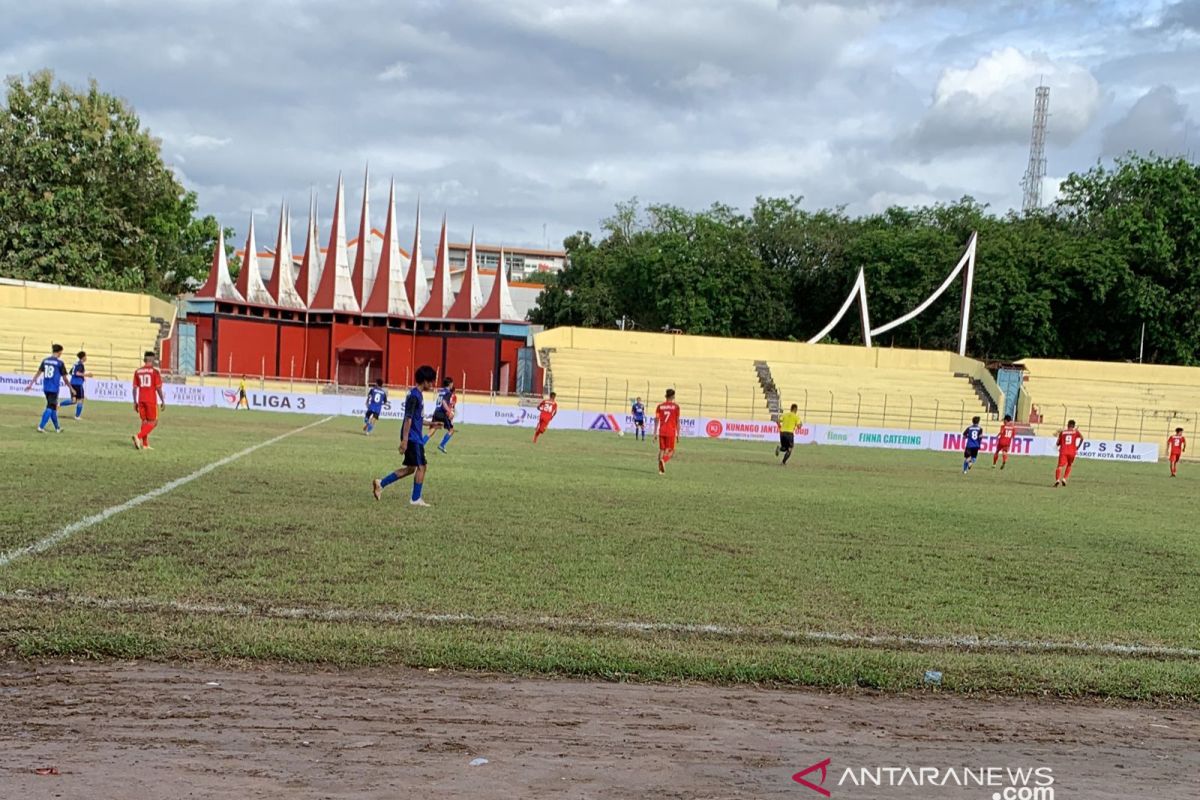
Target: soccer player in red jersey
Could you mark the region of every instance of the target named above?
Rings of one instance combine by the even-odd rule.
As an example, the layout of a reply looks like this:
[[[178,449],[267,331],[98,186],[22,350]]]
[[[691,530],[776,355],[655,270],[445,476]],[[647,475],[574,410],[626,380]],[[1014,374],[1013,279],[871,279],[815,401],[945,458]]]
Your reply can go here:
[[[665,474],[665,464],[670,461],[674,454],[679,428],[680,408],[675,402],[675,389],[667,389],[665,393],[665,401],[656,407],[655,416],[655,424],[659,445],[658,474]]]
[[[142,423],[139,433],[132,437],[136,449],[152,449],[149,444],[149,434],[157,426],[158,410],[165,405],[161,373],[154,365],[155,355],[154,351],[145,351],[144,356],[144,365],[135,371],[132,382],[134,398],[134,406],[138,413]]]
[[[558,410],[555,392],[550,392],[549,397],[538,404],[539,418],[532,442],[536,443],[541,435],[545,433],[550,423],[556,415]]]
[[[1016,429],[1012,419],[1011,415],[1006,415],[1000,428],[997,437],[996,448],[993,455],[993,469],[997,464],[997,460],[1003,456],[1000,466],[1001,471],[1006,465],[1012,443],[1016,434]]]
[[[1183,427],[1176,427],[1174,435],[1168,437],[1167,443],[1169,456],[1170,474],[1171,477],[1176,477],[1177,473],[1177,467],[1182,455],[1186,450],[1186,439],[1183,434]]]
[[[1075,458],[1079,449],[1083,444],[1084,438],[1081,432],[1077,430],[1075,420],[1069,420],[1066,430],[1058,432],[1057,443],[1059,451],[1059,459],[1056,471],[1055,487],[1066,486]]]

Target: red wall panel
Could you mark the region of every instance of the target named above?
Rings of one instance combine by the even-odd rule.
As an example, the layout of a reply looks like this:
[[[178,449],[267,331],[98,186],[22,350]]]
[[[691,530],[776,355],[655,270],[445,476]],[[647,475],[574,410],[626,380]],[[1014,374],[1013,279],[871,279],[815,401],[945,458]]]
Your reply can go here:
[[[490,391],[492,376],[494,369],[495,341],[491,339],[452,337],[447,341],[447,358],[444,372],[455,380],[459,389],[481,392]]]
[[[412,370],[413,337],[411,333],[401,332],[391,332],[388,337],[387,360],[387,373],[384,381],[390,386],[411,386]]]
[[[304,374],[307,379],[316,380],[329,380],[333,368],[330,350],[331,333],[329,328],[323,327],[311,327],[306,329],[307,341],[307,352],[305,358],[305,365]]]
[[[277,324],[269,321],[242,320],[223,318],[216,323],[218,353],[217,360],[217,371],[223,373],[260,375],[265,371],[269,376],[275,373]]]
[[[509,365],[507,385],[498,387],[501,392],[512,392],[516,390],[516,386],[518,367],[518,353],[525,344],[524,340],[517,340],[503,339],[501,343],[501,363]]]
[[[434,335],[424,335],[418,334],[415,349],[415,366],[428,365],[434,367],[441,376],[442,370],[442,337]]]
[[[305,377],[307,336],[306,329],[297,325],[285,325],[280,327],[279,352],[279,376],[286,378],[294,377],[298,379]]]

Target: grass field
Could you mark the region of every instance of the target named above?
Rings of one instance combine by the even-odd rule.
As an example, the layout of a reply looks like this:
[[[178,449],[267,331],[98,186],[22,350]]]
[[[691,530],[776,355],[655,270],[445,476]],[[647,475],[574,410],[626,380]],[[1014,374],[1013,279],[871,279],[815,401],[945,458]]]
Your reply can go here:
[[[348,665],[392,663],[637,678],[784,682],[822,686],[920,687],[926,669],[941,670],[947,689],[1200,700],[1200,659],[1184,650],[1200,646],[1200,468],[1186,463],[1178,480],[1166,479],[1166,466],[1079,462],[1069,489],[1052,490],[1053,462],[1018,458],[1003,473],[982,467],[963,479],[956,455],[802,446],[787,469],[779,468],[769,445],[686,440],[667,477],[656,476],[651,445],[599,433],[552,431],[534,448],[527,430],[464,426],[445,457],[433,452],[425,494],[433,509],[409,508],[406,481],[373,502],[369,482],[397,465],[395,422],[364,438],[355,419],[338,418],[280,440],[37,552],[0,566],[0,647],[16,654],[172,658],[255,658]],[[150,453],[133,451],[134,412],[124,404],[91,403],[85,423],[66,421],[63,435],[36,435],[39,402],[33,398],[0,398],[0,553],[31,545],[69,524],[317,419],[299,415],[168,408]],[[1166,650],[1137,656],[1096,648],[1110,644],[1149,645]]]

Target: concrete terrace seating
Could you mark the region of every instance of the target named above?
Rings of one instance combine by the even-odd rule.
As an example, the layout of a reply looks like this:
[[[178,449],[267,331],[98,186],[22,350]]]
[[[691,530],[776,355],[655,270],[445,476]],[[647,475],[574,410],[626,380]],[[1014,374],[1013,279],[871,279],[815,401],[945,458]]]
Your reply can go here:
[[[949,372],[930,369],[838,366],[771,361],[770,368],[784,408],[795,402],[800,407],[802,419],[807,422],[840,425],[921,429],[955,429],[966,426],[974,415],[984,415],[984,406],[968,379]]]
[[[769,412],[751,360],[713,358],[709,359],[658,355],[645,353],[582,349],[556,349],[550,357],[552,385],[562,407],[603,410],[612,413],[625,413],[634,398],[640,396],[650,409],[663,399],[665,388],[676,388],[678,402],[684,416],[769,420]]]
[[[98,377],[126,378],[141,364],[143,351],[155,349],[161,326],[150,317],[152,313],[171,320],[174,311],[171,305],[147,296],[60,287],[16,281],[0,281],[0,371],[32,374],[54,342],[65,347],[63,358],[68,364],[73,363],[76,351],[85,350],[89,353],[88,368]]]
[[[1042,433],[1050,434],[1062,427],[1068,419],[1075,419],[1086,435],[1096,438],[1111,438],[1158,442],[1176,427],[1183,427],[1193,437],[1200,424],[1200,368],[1041,359],[1028,359],[1020,363],[1026,368],[1023,404],[1041,421],[1034,426]]]

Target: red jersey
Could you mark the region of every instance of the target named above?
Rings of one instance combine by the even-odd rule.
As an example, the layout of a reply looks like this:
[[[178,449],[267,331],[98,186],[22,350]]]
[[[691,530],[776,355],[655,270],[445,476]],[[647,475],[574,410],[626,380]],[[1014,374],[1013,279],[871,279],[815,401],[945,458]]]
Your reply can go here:
[[[1015,424],[1011,423],[1002,423],[998,433],[998,443],[1003,446],[1011,443],[1016,434]]]
[[[657,426],[657,431],[659,435],[673,436],[678,435],[680,410],[677,404],[672,401],[667,401],[657,406],[655,411]]]
[[[1186,438],[1182,435],[1172,435],[1167,439],[1170,454],[1174,456],[1177,455],[1181,455],[1186,444]]]
[[[136,370],[133,377],[133,384],[136,394],[136,402],[141,403],[155,404],[157,400],[157,391],[162,385],[162,379],[160,371],[152,366],[143,366]]]
[[[1078,449],[1085,439],[1079,430],[1065,430],[1060,433],[1058,437],[1057,444],[1062,455],[1066,455],[1073,456],[1077,454]]]
[[[542,419],[548,420],[556,415],[558,407],[556,401],[545,399],[537,407],[540,413]]]

